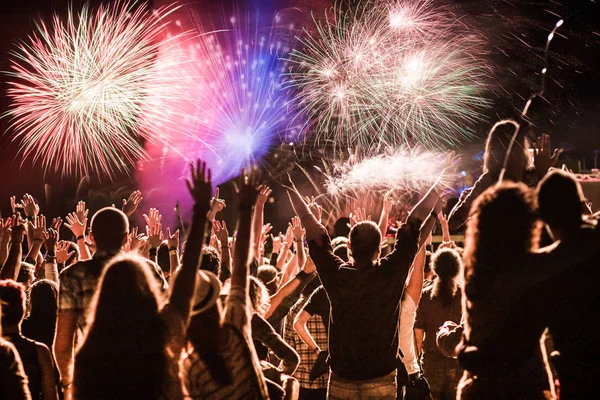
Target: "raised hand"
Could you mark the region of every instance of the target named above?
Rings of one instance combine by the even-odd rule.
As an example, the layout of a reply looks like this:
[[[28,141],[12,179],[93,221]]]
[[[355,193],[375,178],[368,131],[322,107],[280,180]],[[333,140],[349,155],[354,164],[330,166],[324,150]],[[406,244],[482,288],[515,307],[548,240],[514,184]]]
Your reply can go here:
[[[27,221],[28,228],[28,232],[32,235],[32,240],[42,242],[45,240],[46,224],[46,218],[42,215],[34,217],[33,221]]]
[[[164,237],[161,224],[158,224],[151,228],[147,227],[147,231],[148,241],[150,248],[157,248],[160,246],[164,239]]]
[[[289,224],[289,226],[292,230],[294,237],[296,241],[301,241],[303,240],[306,233],[306,229],[302,226],[300,218],[298,216],[294,216]]]
[[[55,252],[56,260],[58,264],[65,264],[69,259],[75,255],[75,251],[70,251],[71,248],[68,241],[59,241]]]
[[[222,247],[223,246],[228,246],[229,233],[228,232],[225,221],[220,222],[216,220],[213,220],[212,224],[215,235],[220,242]]]
[[[19,212],[12,217],[10,230],[11,234],[11,246],[22,243],[25,233],[25,221],[21,217]]]
[[[561,153],[561,149],[555,149],[551,155],[551,140],[549,135],[544,134],[536,139],[537,141],[534,147],[534,164],[536,172],[539,177],[543,177],[546,173],[555,163]]]
[[[189,191],[197,206],[208,209],[211,207],[212,188],[211,177],[211,170],[207,168],[206,162],[198,161],[196,166],[191,165],[191,180],[185,180]]]
[[[364,208],[359,208],[354,211],[355,212],[350,214],[349,219],[350,217],[350,223],[351,227],[352,227],[358,223],[364,221],[371,221],[371,215],[366,216],[366,212]]]
[[[127,200],[123,199],[122,206],[122,210],[127,216],[131,216],[137,209],[140,203],[142,202],[143,198],[141,194],[141,191],[137,190],[132,193]]]
[[[308,206],[311,212],[318,222],[322,222],[322,208],[316,201],[314,197],[309,198],[307,197],[306,199],[308,203]]]
[[[447,217],[441,210],[437,215],[438,216],[438,220],[442,229],[443,238],[443,242],[450,242],[451,240],[448,222]]]
[[[262,185],[258,187],[259,191],[259,192],[256,203],[257,206],[264,206],[267,201],[271,195],[272,191],[269,187],[265,185]]]
[[[212,234],[210,237],[209,244],[209,246],[215,248],[215,249],[219,249],[219,240],[216,235]]]
[[[179,250],[180,238],[180,232],[178,228],[174,233],[175,234],[171,234],[170,228],[167,228],[167,241],[169,250],[174,249],[175,249]]]
[[[391,212],[395,203],[395,201],[393,195],[392,196],[393,191],[391,190],[384,195],[383,204],[383,209],[385,213],[389,215]]]
[[[51,228],[46,231],[43,232],[44,236],[44,242],[47,254],[56,254],[57,247],[57,243],[59,238],[58,232]]]
[[[58,217],[53,219],[51,224],[50,227],[58,232],[60,231],[60,227],[62,226],[63,222],[62,218]]]
[[[246,175],[244,170],[241,177],[239,196],[240,203],[240,207],[246,207],[250,208],[256,205],[259,194],[258,183],[257,185],[258,177],[255,175]]]
[[[161,224],[162,216],[159,212],[158,209],[152,208],[150,208],[148,216],[147,214],[143,214],[143,216],[149,228],[151,229],[155,226]]]
[[[75,237],[79,238],[84,236],[88,220],[86,217],[83,221],[79,220],[76,214],[72,212],[66,216],[67,223],[64,224],[64,226],[70,229]]]
[[[289,245],[290,249],[292,244],[293,244],[294,238],[294,233],[291,225],[288,225],[285,236],[285,242]]]
[[[214,197],[211,198],[210,202],[210,206],[209,219],[211,220],[215,219],[217,213],[221,211],[225,208],[226,208],[226,204],[225,200],[219,198],[219,189],[217,186]]]
[[[21,203],[16,203],[16,196],[11,196],[10,199],[12,214],[14,214],[17,212],[17,208],[24,208],[24,205]]]
[[[139,227],[133,227],[130,233],[129,238],[130,247],[130,251],[137,251],[140,247],[142,243],[144,238],[144,234],[138,234],[139,229],[137,228]]]
[[[3,243],[8,243],[11,234],[12,218],[8,218],[4,219],[4,220],[0,218],[0,237]]]
[[[83,220],[87,219],[89,211],[90,210],[86,209],[86,205],[85,201],[79,201],[76,206],[76,214],[79,221],[83,221]]]
[[[40,212],[39,206],[35,201],[31,195],[27,194],[25,194],[23,198],[22,204],[24,209],[25,216],[29,218],[30,217],[35,217],[39,214],[39,210]]]
[[[272,243],[273,250],[271,251],[274,253],[279,253],[281,248],[285,242],[285,236],[279,232],[278,236],[271,235]]]

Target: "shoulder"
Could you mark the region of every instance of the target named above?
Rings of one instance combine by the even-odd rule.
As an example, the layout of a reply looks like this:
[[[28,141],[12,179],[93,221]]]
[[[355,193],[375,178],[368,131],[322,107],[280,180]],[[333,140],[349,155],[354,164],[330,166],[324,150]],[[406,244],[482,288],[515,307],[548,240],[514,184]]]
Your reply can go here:
[[[80,261],[62,270],[60,274],[61,279],[64,277],[68,278],[69,277],[73,277],[78,276],[102,267],[103,263],[99,261],[94,259],[89,259],[91,260]]]

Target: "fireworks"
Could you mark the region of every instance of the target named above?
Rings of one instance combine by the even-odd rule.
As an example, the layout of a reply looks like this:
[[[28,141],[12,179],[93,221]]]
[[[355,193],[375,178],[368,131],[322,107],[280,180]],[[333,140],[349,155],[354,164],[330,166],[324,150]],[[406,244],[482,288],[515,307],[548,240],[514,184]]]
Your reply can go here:
[[[152,13],[146,6],[119,0],[110,7],[100,6],[93,11],[86,4],[79,13],[70,10],[66,21],[54,16],[50,27],[39,21],[34,33],[14,51],[8,93],[13,102],[7,114],[19,140],[22,155],[42,164],[45,171],[60,171],[64,175],[84,175],[95,174],[99,177],[113,177],[116,172],[127,172],[136,161],[146,156],[140,140],[160,141],[165,138],[155,132],[151,133],[138,127],[148,86],[157,79],[155,59],[161,42],[165,46],[164,35],[167,23],[163,20],[178,7],[160,8]],[[160,113],[146,113],[143,117],[146,126],[156,125],[163,117]],[[160,82],[161,85],[177,85],[177,82]]]
[[[480,41],[472,35],[448,13],[433,9],[429,0],[405,0],[390,4],[386,2],[365,3],[353,11],[344,11],[340,6],[336,9],[334,21],[316,22],[317,30],[302,40],[302,51],[293,51],[289,59],[294,67],[289,75],[290,83],[298,92],[293,104],[306,121],[303,128],[312,134],[316,145],[342,149],[349,147],[360,149],[362,155],[372,154],[389,146],[408,145],[420,145],[429,148],[445,148],[471,136],[469,125],[483,118],[481,111],[489,104],[481,96],[488,70],[478,55]]]
[[[158,64],[165,60],[172,65],[171,57],[187,59],[182,68],[176,71],[169,69],[166,73],[179,75],[178,79],[186,82],[185,94],[180,102],[170,102],[161,108],[164,113],[170,115],[168,123],[163,124],[161,131],[172,138],[179,153],[177,157],[192,159],[199,157],[206,161],[212,169],[214,182],[223,182],[239,174],[241,169],[257,165],[279,139],[284,140],[295,135],[288,124],[288,95],[281,87],[284,73],[287,69],[287,62],[282,59],[289,51],[288,44],[276,39],[273,31],[260,31],[256,22],[236,15],[228,19],[224,25],[207,31],[195,18],[197,35],[193,39],[184,41],[176,48],[167,49],[159,58]]]
[[[381,194],[391,190],[403,194],[429,189],[440,177],[440,185],[447,188],[454,182],[454,176],[452,172],[442,172],[448,164],[447,154],[432,152],[417,148],[413,149],[403,147],[396,150],[387,150],[382,154],[376,156],[364,158],[358,155],[352,155],[345,161],[334,164],[332,173],[326,175],[326,188],[329,195],[336,197],[347,195],[358,198],[364,193]]]

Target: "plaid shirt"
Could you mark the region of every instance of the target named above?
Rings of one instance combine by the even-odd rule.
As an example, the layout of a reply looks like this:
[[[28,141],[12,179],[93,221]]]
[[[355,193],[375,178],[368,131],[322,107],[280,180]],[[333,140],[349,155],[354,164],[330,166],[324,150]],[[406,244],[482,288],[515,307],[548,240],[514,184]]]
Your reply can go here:
[[[313,381],[310,381],[310,372],[317,359],[317,355],[309,349],[307,345],[302,341],[295,331],[293,327],[294,320],[296,316],[303,308],[309,298],[303,296],[287,315],[284,327],[284,339],[294,348],[300,357],[300,363],[297,369],[293,375],[299,382],[300,386],[307,389],[322,389],[327,388],[327,373]],[[307,328],[310,333],[321,350],[327,350],[328,346],[328,339],[326,327],[324,325],[321,317],[317,315],[313,315],[307,322]]]
[[[96,253],[91,260],[79,262],[63,270],[60,275],[59,306],[59,311],[74,311],[78,313],[77,326],[81,334],[84,332],[87,324],[87,315],[94,295],[99,284],[99,280],[105,267],[117,253]],[[167,283],[162,272],[158,266],[154,263],[147,261],[151,266],[163,290],[167,290]]]

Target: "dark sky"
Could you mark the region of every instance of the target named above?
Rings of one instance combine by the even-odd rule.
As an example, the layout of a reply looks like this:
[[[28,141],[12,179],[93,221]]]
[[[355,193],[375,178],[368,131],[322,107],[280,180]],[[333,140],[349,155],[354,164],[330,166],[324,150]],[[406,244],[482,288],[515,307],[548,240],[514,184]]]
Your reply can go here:
[[[539,86],[539,72],[542,68],[543,50],[547,35],[560,16],[566,21],[552,43],[549,60],[549,76],[546,94],[547,102],[531,112],[539,132],[550,133],[556,143],[571,151],[567,156],[577,157],[586,156],[589,165],[595,150],[600,148],[600,44],[600,3],[589,0],[489,0],[485,1],[467,0],[441,0],[437,3],[446,5],[483,35],[489,44],[487,57],[494,67],[495,78],[488,95],[495,105],[489,112],[489,121],[474,127],[482,138],[492,122],[500,118],[515,116],[526,100]],[[77,6],[85,2],[78,0],[20,0],[0,2],[0,70],[5,72],[9,66],[7,56],[17,39],[24,38],[31,29],[36,18],[49,18],[53,12],[64,13],[69,2]],[[7,121],[3,118],[0,122],[0,168],[1,174],[0,199],[6,199],[9,193],[31,191],[39,195],[44,181],[39,168],[26,164],[21,168],[20,160],[16,160],[16,147],[11,142],[11,132],[7,130]],[[246,7],[258,7],[265,16],[287,7],[297,7],[307,13],[325,8],[326,0],[248,0],[236,3]],[[198,11],[222,9],[232,3],[214,0],[193,2]],[[0,108],[3,113],[7,106],[5,76],[0,74]],[[62,187],[72,190],[76,184],[72,182],[61,182]],[[155,0],[153,4],[165,4],[165,0]],[[98,0],[92,0],[91,4],[99,4]],[[472,147],[481,146],[477,141]],[[57,180],[49,177],[56,184]]]

